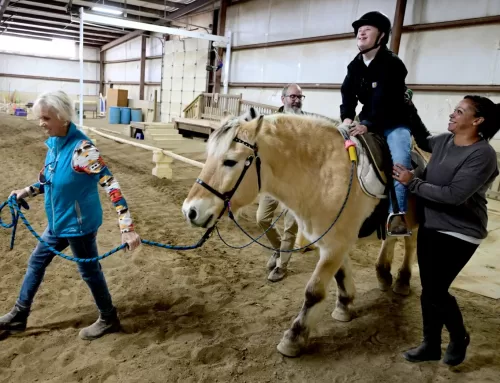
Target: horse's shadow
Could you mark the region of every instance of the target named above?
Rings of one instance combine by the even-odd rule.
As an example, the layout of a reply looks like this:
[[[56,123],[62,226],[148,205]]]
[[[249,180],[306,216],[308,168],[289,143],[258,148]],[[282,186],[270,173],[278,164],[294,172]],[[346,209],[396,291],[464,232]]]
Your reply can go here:
[[[416,294],[412,293],[408,296],[403,297],[390,291],[382,292],[376,288],[364,293],[364,303],[358,303],[353,309],[353,319],[349,322],[341,322],[333,321],[333,326],[323,334],[312,338],[308,346],[302,355],[305,359],[321,357],[337,357],[342,354],[350,355],[359,353],[360,349],[367,350],[371,353],[381,354],[383,353],[392,354],[404,351],[406,346],[411,346],[416,340],[415,335],[418,330],[411,327],[408,321],[409,312],[404,308],[415,304],[414,300]]]

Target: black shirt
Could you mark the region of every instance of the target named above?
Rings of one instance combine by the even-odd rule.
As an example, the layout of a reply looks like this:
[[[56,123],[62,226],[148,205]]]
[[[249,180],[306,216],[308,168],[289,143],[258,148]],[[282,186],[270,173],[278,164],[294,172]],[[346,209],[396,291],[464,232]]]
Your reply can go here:
[[[408,115],[404,100],[404,96],[406,88],[405,79],[408,72],[402,60],[385,46],[382,46],[368,66],[364,63],[362,54],[358,54],[354,60],[348,65],[348,72],[341,87],[342,101],[340,108],[342,122],[346,118],[354,120],[357,103],[361,102],[363,106],[360,116],[360,123],[367,126],[369,131],[382,134],[387,129],[408,125]]]

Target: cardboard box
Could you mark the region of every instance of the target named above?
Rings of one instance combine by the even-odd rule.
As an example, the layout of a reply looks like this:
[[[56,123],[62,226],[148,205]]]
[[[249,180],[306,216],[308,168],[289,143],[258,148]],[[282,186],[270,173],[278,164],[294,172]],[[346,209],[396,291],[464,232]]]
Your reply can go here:
[[[107,95],[106,106],[107,108],[112,107],[127,107],[128,105],[128,90],[124,89],[115,89],[111,88],[107,90]]]

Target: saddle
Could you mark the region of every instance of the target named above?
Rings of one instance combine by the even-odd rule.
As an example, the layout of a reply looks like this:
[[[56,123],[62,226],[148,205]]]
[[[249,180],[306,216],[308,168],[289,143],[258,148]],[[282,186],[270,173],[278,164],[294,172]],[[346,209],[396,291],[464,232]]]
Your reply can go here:
[[[340,125],[339,129],[344,137],[348,137],[356,144],[356,150],[358,158],[357,175],[360,185],[364,193],[373,198],[377,198],[381,200],[373,212],[365,221],[362,226],[357,238],[363,238],[369,236],[376,231],[379,239],[386,239],[386,224],[389,213],[389,198],[393,180],[392,175],[393,163],[389,148],[385,138],[377,134],[368,132],[363,135],[353,137],[349,137],[348,131],[348,127]],[[411,160],[413,169],[419,172],[423,171],[427,165],[425,158],[413,148],[411,152]]]

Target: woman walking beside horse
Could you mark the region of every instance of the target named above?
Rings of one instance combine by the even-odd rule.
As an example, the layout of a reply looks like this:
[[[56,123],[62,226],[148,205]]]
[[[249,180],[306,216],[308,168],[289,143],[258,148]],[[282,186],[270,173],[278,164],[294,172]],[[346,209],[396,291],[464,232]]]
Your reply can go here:
[[[134,228],[126,202],[121,192],[119,184],[103,161],[97,149],[86,135],[81,132],[71,121],[73,110],[73,103],[66,93],[60,91],[44,93],[35,101],[33,110],[40,120],[40,125],[50,137],[46,142],[48,149],[44,166],[39,175],[38,182],[23,189],[13,191],[10,195],[16,195],[18,200],[28,197],[44,194],[48,225],[41,237],[50,246],[60,252],[70,246],[75,257],[88,259],[99,256],[96,241],[97,230],[102,223],[102,210],[97,188],[97,184],[104,188],[115,207],[118,214],[122,240],[131,251],[140,245],[140,239]],[[34,297],[43,279],[46,269],[55,255],[45,244],[38,243],[30,258],[18,299],[11,311],[0,318],[0,330],[13,331],[24,331]],[[81,330],[79,335],[82,339],[91,340],[98,338],[107,333],[118,331],[121,326],[114,306],[99,261],[78,263],[79,272],[90,289],[100,313],[98,320],[92,325]]]
[[[421,302],[423,323],[423,341],[421,345],[404,353],[404,357],[411,362],[441,360],[441,334],[443,325],[449,330],[450,340],[443,361],[452,366],[460,364],[465,358],[470,338],[465,328],[461,312],[456,300],[448,291],[451,284],[473,255],[481,242],[487,235],[487,208],[486,191],[499,173],[497,166],[497,154],[488,141],[500,130],[500,105],[495,105],[490,99],[479,96],[466,96],[457,106],[450,116],[448,128],[449,132],[430,137],[428,141],[428,147],[423,149],[433,153],[422,179],[415,177],[412,172],[399,163],[394,166],[394,179],[408,186],[410,192],[418,197],[423,209],[417,240],[417,252],[422,288]]]

